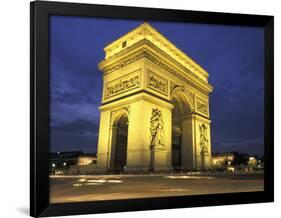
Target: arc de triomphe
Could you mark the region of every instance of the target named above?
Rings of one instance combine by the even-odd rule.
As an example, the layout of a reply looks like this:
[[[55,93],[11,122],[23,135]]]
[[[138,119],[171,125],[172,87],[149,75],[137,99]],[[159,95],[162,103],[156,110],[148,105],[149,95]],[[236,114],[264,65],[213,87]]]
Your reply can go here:
[[[99,68],[103,73],[103,89],[102,104],[100,108],[100,122],[97,157],[97,169],[101,171],[154,171],[178,169],[200,169],[209,168],[211,163],[211,146],[209,104],[209,94],[213,88],[208,82],[208,73],[161,34],[146,22],[105,47],[105,59],[99,63]]]

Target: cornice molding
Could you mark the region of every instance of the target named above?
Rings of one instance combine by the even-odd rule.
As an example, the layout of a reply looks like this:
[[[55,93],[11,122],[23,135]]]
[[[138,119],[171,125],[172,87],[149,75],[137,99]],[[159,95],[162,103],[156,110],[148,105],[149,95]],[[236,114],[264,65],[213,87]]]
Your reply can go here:
[[[135,44],[144,39],[149,41],[156,46],[162,49],[165,53],[174,58],[178,62],[185,66],[186,68],[196,72],[207,79],[209,75],[205,70],[191,58],[183,52],[164,36],[153,27],[146,22],[136,28],[121,37],[108,45],[104,49],[106,55],[106,59],[110,58],[123,50]],[[124,42],[127,44],[123,47]]]
[[[115,55],[110,58],[104,60],[99,63],[99,69],[103,71],[104,75],[109,74],[121,68],[141,59],[145,58],[163,68],[185,83],[195,87],[200,90],[204,93],[210,93],[214,88],[209,84],[207,80],[204,80],[168,55],[149,41],[145,39],[142,40],[132,46]]]

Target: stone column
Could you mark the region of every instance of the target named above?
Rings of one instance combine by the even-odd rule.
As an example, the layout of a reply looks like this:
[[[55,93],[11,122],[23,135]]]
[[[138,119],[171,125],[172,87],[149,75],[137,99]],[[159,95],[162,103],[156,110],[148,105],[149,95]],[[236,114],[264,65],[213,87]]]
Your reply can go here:
[[[194,125],[195,119],[193,115],[190,115],[184,118],[183,117],[182,126],[182,168],[185,169],[191,170],[195,168],[195,134]]]
[[[101,172],[105,172],[108,170],[109,164],[109,159],[110,149],[109,145],[110,139],[110,111],[101,111],[100,117],[99,134],[98,140],[97,163],[97,171]]]
[[[210,129],[211,127],[209,121],[208,124],[206,124],[208,127],[207,131],[208,133],[208,139],[209,141],[208,146],[207,153],[205,153],[203,154],[204,162],[204,169],[208,169],[211,168],[211,157],[212,159],[211,152],[211,133]]]
[[[199,115],[195,115],[195,126],[194,124],[195,130],[195,141],[196,167],[198,169],[207,169],[211,167],[211,146],[210,125],[210,120]],[[204,131],[202,128],[203,124],[204,126]]]
[[[149,171],[152,167],[154,171],[169,170],[171,166],[171,157],[170,159],[171,151],[171,108],[172,106],[168,103],[158,100],[154,97],[145,94],[141,99],[135,102],[130,104],[130,123],[128,133],[128,145],[127,162],[126,171],[130,172],[133,171]],[[152,110],[156,108],[159,109],[162,113],[164,125],[163,141],[165,145],[161,147],[151,149],[151,131],[150,133]]]
[[[144,106],[145,102],[142,100],[138,100],[131,103],[130,106],[130,117],[128,129],[128,137],[127,158],[127,162],[126,166],[125,171],[129,172],[140,171],[148,171],[150,166],[150,158],[149,147],[146,141],[146,131],[150,131],[146,127],[146,116],[148,116],[144,110]]]
[[[115,161],[116,144],[117,138],[117,127],[115,126],[111,126],[110,129],[110,134],[111,132],[110,136],[111,136],[109,140],[109,156],[110,158],[108,159],[109,163],[108,164],[108,168],[112,170],[114,169]]]

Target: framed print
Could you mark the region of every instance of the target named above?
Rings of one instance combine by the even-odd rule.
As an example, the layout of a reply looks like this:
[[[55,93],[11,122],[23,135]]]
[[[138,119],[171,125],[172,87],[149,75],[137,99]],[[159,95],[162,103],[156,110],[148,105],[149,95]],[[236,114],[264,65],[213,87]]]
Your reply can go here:
[[[273,17],[269,16],[129,7],[36,1],[30,5],[31,96],[30,165],[30,198],[31,216],[49,216],[191,207],[268,202],[274,200],[273,147]]]

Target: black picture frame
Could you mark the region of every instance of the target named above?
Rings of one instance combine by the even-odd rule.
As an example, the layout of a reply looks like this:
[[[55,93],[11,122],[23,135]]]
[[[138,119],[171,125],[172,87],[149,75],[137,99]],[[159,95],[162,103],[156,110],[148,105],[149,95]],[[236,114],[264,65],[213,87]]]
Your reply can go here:
[[[147,210],[207,206],[251,203],[270,202],[274,201],[274,139],[274,120],[274,84],[273,80],[274,74],[274,16],[268,16],[224,13],[161,9],[156,9],[136,7],[111,6],[74,3],[36,1],[30,3],[30,97],[31,101],[30,112],[30,215],[35,217],[40,216],[51,216],[98,213]],[[49,204],[49,179],[48,164],[49,142],[49,36],[49,26],[48,19],[49,15],[82,16],[88,16],[108,18],[120,18],[165,21],[173,21],[212,24],[237,25],[244,26],[254,26],[263,27],[265,35],[264,43],[265,47],[264,51],[265,63],[265,79],[264,83],[265,87],[264,104],[265,110],[265,143],[264,152],[265,158],[264,191],[256,192],[232,193],[206,195],[137,199],[74,203]]]

